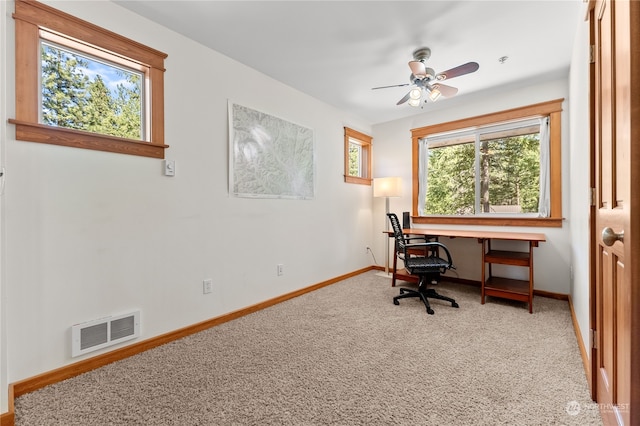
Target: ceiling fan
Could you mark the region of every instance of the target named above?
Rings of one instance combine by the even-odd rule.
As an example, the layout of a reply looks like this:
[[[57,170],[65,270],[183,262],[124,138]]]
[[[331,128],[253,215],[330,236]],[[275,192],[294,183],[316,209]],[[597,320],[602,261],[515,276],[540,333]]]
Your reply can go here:
[[[371,90],[414,85],[414,87],[402,98],[397,103],[398,106],[408,101],[409,105],[417,107],[421,105],[424,96],[424,103],[429,99],[435,102],[440,96],[451,97],[457,94],[458,90],[457,88],[440,83],[442,81],[474,72],[479,69],[479,64],[475,62],[469,62],[440,73],[436,74],[432,68],[426,67],[425,62],[431,55],[431,50],[427,47],[423,47],[416,49],[413,53],[413,60],[408,62],[411,72],[410,83],[386,86],[375,87]]]

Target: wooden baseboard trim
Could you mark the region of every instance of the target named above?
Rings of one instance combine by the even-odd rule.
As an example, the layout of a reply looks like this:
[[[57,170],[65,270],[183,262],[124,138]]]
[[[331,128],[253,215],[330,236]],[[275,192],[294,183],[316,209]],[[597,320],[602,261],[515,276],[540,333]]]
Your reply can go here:
[[[535,297],[536,296],[537,296],[549,298],[560,300],[568,301],[569,297],[569,294],[551,292],[543,290],[535,290],[535,288],[533,292]]]
[[[587,381],[590,385],[591,370],[590,366],[589,357],[585,346],[583,341],[579,324],[576,317],[573,305],[571,296],[569,294],[568,300],[572,321],[577,341],[583,364],[585,374]]]
[[[374,269],[375,267],[370,266],[280,296],[183,328],[154,337],[119,349],[68,365],[10,384],[8,392],[8,411],[0,415],[0,426],[14,426],[15,421],[14,408],[14,399],[20,396],[34,391],[44,387],[129,357],[159,346],[199,332],[283,302]]]
[[[14,426],[15,422],[14,407],[14,385],[9,383],[8,390],[8,411],[0,416],[0,426]]]
[[[478,280],[474,280],[456,277],[445,274],[441,276],[442,281],[446,281],[454,283],[457,283],[474,286],[480,288],[482,283]],[[567,294],[551,292],[543,290],[538,290],[534,289],[533,292],[534,296],[538,296],[560,300],[569,300],[569,295]],[[384,268],[377,266],[372,266],[372,269],[384,270]],[[399,281],[403,279],[398,278]]]

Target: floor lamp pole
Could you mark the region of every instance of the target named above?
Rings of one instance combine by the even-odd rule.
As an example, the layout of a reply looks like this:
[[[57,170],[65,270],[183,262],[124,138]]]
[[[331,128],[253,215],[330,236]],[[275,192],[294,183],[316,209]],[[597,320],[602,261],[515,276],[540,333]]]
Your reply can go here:
[[[386,234],[389,232],[389,222],[388,217],[390,208],[389,205],[390,201],[389,200],[390,197],[402,197],[401,182],[401,177],[382,177],[373,179],[373,197],[380,198],[385,197],[385,216],[384,221],[387,226],[383,226],[385,237],[385,275],[389,277],[389,243],[390,235]],[[395,247],[394,249],[394,255],[395,253]]]
[[[386,275],[389,275],[389,235],[385,233],[385,267],[385,271]],[[389,223],[388,219],[389,209],[389,196],[385,197],[385,225],[386,223],[385,229],[389,231]]]

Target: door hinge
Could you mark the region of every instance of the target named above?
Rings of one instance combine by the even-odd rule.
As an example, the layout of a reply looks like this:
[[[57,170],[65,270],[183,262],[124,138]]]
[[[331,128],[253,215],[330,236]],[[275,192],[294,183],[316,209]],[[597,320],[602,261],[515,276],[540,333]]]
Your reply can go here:
[[[591,206],[595,206],[596,204],[596,189],[594,188],[590,188],[590,204]]]
[[[591,329],[590,332],[591,348],[593,349],[597,349],[597,332],[595,329]]]
[[[595,63],[595,45],[590,45],[589,48],[589,63]]]

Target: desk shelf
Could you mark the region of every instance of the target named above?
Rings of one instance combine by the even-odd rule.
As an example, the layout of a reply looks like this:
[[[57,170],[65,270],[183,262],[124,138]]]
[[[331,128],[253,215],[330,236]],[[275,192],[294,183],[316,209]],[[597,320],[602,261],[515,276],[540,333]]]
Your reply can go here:
[[[491,250],[491,241],[489,239],[481,241],[483,245],[482,250],[483,254],[482,265],[481,298],[481,303],[484,304],[486,296],[491,296],[524,302],[528,303],[529,313],[532,313],[533,291],[533,241],[529,245],[529,252],[508,251],[496,250]],[[529,268],[529,280],[520,280],[494,276],[492,272],[492,264],[499,264],[524,267]],[[486,278],[486,265],[488,264],[489,274]]]
[[[530,266],[530,258],[529,253],[525,252],[503,251],[493,250],[489,250],[485,255],[485,262],[495,264],[502,264],[520,266]]]
[[[485,296],[492,296],[525,302],[529,302],[529,281],[512,279],[494,276],[486,280],[485,287]]]

